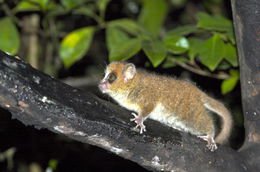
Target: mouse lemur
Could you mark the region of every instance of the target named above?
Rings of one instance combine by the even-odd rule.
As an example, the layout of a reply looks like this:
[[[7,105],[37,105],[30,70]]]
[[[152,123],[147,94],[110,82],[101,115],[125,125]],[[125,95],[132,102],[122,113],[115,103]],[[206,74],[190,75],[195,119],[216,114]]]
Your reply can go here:
[[[230,134],[232,126],[232,119],[229,112],[222,103],[210,97],[188,81],[184,81],[173,79],[173,78],[149,73],[143,70],[136,69],[135,64],[123,62],[113,62],[107,66],[104,77],[99,85],[100,90],[110,96],[122,106],[137,113],[137,115],[133,113],[134,117],[131,121],[134,121],[140,129],[140,134],[147,130],[143,122],[147,117],[179,130],[191,133],[207,141],[207,147],[212,151],[217,149],[216,143],[222,144],[226,141]],[[222,125],[220,133],[216,136],[215,133],[215,127],[213,119],[209,114],[208,110],[213,112],[221,117]]]

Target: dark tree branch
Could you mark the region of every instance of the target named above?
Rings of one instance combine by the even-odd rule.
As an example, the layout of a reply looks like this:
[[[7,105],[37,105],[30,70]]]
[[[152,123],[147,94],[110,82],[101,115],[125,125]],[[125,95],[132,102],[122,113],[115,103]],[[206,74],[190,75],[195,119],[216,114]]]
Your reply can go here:
[[[118,106],[98,98],[90,93],[87,93],[69,86],[34,69],[31,66],[24,62],[0,52],[0,105],[10,111],[14,117],[22,122],[26,125],[32,125],[38,128],[46,128],[56,133],[65,135],[76,140],[101,147],[129,160],[133,161],[150,170],[183,171],[246,171],[251,168],[247,161],[237,152],[225,146],[220,146],[218,150],[214,152],[210,152],[206,147],[206,142],[202,141],[191,135],[177,132],[169,127],[163,126],[157,122],[150,120],[146,121],[148,131],[142,135],[131,129],[135,124],[129,121],[130,116],[130,112]]]
[[[242,98],[243,108],[245,123],[246,137],[245,142],[241,150],[242,154],[247,157],[250,164],[260,171],[260,116],[260,1],[256,0],[231,0],[232,4],[232,8],[238,49],[239,57],[241,78]]]

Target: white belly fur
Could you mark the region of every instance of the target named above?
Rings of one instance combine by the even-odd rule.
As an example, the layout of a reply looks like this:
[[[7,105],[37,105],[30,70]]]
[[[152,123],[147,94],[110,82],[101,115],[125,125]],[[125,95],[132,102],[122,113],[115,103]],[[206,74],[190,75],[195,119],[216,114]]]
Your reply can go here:
[[[157,104],[157,105],[154,109],[149,115],[148,117],[151,119],[158,121],[168,126],[176,129],[179,130],[187,132],[191,132],[190,131],[183,123],[174,113],[175,112],[170,113],[166,111],[166,110],[162,104]]]
[[[128,109],[129,110],[134,111],[138,113],[140,112],[139,106],[135,105],[137,104],[131,103],[130,103],[126,97],[126,95],[124,94],[120,94],[114,93],[116,94],[110,93],[111,94],[111,98],[112,97],[122,106]]]

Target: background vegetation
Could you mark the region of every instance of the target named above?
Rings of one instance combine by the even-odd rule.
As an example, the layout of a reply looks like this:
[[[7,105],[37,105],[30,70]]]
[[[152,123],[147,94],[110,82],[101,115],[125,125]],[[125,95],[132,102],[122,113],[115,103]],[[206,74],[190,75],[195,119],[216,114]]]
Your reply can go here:
[[[103,70],[99,65],[104,66],[105,62],[112,61],[129,60],[140,66],[162,73],[174,74],[178,76],[197,81],[201,87],[213,93],[216,97],[221,98],[226,94],[226,101],[235,113],[235,119],[238,130],[234,137],[239,134],[243,122],[240,106],[240,94],[238,85],[239,75],[237,55],[229,1],[219,0],[106,0],[18,0],[8,1],[0,0],[0,49],[11,54],[19,56],[36,68],[55,77],[64,78],[70,76],[95,76]],[[10,171],[21,171],[36,168],[40,170],[46,170],[55,171],[56,168],[65,170],[64,159],[68,158],[68,154],[59,152],[55,154],[50,152],[57,150],[55,146],[51,147],[50,144],[56,145],[65,142],[69,147],[63,147],[64,151],[80,153],[75,158],[82,169],[90,169],[79,158],[85,159],[92,156],[83,156],[81,151],[74,147],[80,143],[75,143],[59,136],[55,136],[46,131],[36,131],[28,129],[22,129],[36,137],[52,137],[48,142],[40,140],[49,146],[45,147],[41,142],[32,140],[30,136],[26,135],[28,140],[24,142],[30,146],[25,149],[21,147],[23,141],[16,138],[7,138],[0,148],[0,164],[3,170]],[[97,161],[104,165],[107,156],[104,151],[81,144],[80,148],[88,154],[95,149],[101,156],[105,156]],[[132,164],[110,154],[111,171],[122,161],[121,166],[125,171],[124,162],[129,168]],[[18,130],[10,130],[9,126],[22,126],[12,121],[2,123],[7,127],[2,129],[1,134],[10,132],[16,135]],[[73,168],[74,161],[70,159],[70,171],[80,171],[78,167]],[[239,144],[239,137],[233,147],[238,148]],[[94,165],[93,170],[101,170],[99,166]],[[141,167],[133,166],[142,172]],[[35,157],[32,153],[37,153],[39,157]],[[8,121],[8,116],[2,118]],[[31,158],[24,158],[27,154]],[[45,156],[44,151],[48,152]]]

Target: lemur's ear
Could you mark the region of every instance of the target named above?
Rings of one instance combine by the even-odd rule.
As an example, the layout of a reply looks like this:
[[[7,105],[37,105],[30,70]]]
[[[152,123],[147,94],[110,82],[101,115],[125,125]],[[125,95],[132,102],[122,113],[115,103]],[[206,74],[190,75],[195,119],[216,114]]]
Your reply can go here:
[[[136,72],[136,68],[134,64],[130,63],[129,63],[125,65],[123,70],[124,80],[126,83],[129,79],[130,81],[134,76]]]

